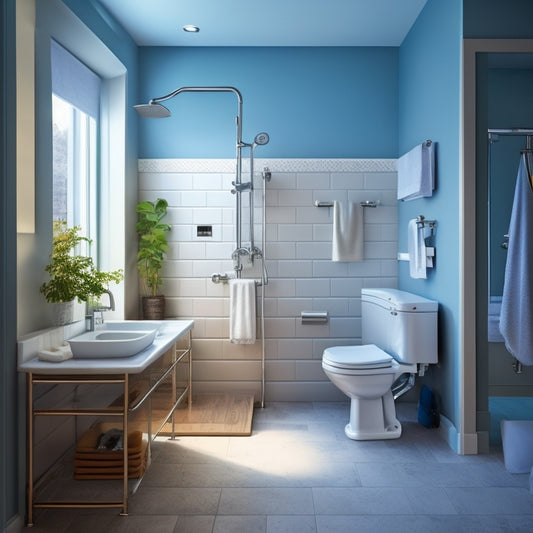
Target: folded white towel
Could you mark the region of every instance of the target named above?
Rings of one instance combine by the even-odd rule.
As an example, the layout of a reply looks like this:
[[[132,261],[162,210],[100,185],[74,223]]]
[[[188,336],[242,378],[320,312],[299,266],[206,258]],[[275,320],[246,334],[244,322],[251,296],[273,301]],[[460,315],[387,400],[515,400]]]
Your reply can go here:
[[[332,261],[362,261],[364,258],[364,223],[363,214],[364,208],[360,206],[360,203],[350,202],[347,203],[335,201],[333,212]]]
[[[229,279],[230,293],[230,342],[237,344],[254,344],[256,340],[256,310],[255,287],[255,281],[250,279]]]
[[[408,201],[423,197],[430,197],[434,188],[434,143],[424,143],[417,146],[398,159],[398,191],[397,196],[398,200],[402,199]]]
[[[39,360],[50,362],[61,362],[72,358],[73,356],[70,346],[66,341],[62,345],[48,349],[43,349],[38,352],[38,356]]]
[[[424,237],[424,229],[418,226],[416,219],[411,219],[408,224],[408,249],[410,268],[410,277],[418,279],[426,279],[427,277],[426,267],[427,259],[426,249]]]

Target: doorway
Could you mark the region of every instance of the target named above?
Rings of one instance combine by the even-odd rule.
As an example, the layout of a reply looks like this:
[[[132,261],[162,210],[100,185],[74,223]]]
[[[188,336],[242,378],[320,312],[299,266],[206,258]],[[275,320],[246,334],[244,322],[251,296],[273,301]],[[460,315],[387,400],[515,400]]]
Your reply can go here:
[[[487,304],[488,308],[487,325],[488,400],[488,408],[490,416],[489,445],[501,445],[500,421],[504,419],[533,419],[533,369],[521,366],[507,350],[499,330],[499,316],[502,298],[507,250],[508,229],[513,202],[516,177],[520,158],[520,151],[530,146],[533,141],[533,128],[512,128],[508,129],[489,129],[487,138],[488,144],[488,166],[487,179],[488,185],[487,246],[488,250],[487,259]],[[509,73],[496,73],[496,77],[509,77]],[[489,94],[491,91],[491,76],[489,76]],[[530,73],[526,72],[521,74],[530,78]],[[529,114],[526,107],[522,115]],[[511,77],[515,78],[517,73],[511,73]]]
[[[514,105],[514,96],[495,98],[500,105],[494,105],[494,92],[489,91],[489,78],[496,68],[507,75],[514,76],[526,74],[532,75],[533,40],[487,40],[465,39],[464,44],[463,145],[462,192],[462,255],[463,261],[462,312],[462,378],[460,382],[462,397],[462,432],[464,437],[462,453],[483,453],[489,451],[491,418],[489,403],[489,357],[488,324],[489,301],[488,214],[489,191],[488,186],[488,151],[487,132],[490,127],[522,127],[526,124],[533,125],[533,117],[523,113],[528,107]],[[512,175],[513,191],[518,165],[518,155]],[[523,87],[519,84],[514,83],[513,90]],[[476,435],[475,439],[470,438],[474,427]],[[513,393],[520,392],[513,386]]]

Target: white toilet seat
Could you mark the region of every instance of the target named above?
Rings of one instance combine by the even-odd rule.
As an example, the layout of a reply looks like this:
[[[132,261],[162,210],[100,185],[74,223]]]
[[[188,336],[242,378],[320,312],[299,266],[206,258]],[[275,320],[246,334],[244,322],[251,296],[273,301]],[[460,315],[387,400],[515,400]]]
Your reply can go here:
[[[324,350],[322,360],[328,367],[332,367],[338,369],[337,371],[346,370],[370,370],[391,368],[393,366],[394,358],[372,343],[368,345],[344,346],[329,347]]]

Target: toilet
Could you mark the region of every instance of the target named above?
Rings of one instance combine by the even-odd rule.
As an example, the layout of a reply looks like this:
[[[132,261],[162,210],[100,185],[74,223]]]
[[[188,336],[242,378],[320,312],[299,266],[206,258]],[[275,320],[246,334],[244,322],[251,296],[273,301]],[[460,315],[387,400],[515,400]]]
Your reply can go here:
[[[394,439],[401,437],[402,427],[396,416],[394,400],[414,386],[416,373],[422,377],[429,364],[436,364],[438,359],[437,342],[437,320],[438,302],[400,290],[381,288],[364,288],[361,293],[362,309],[362,345],[328,347],[323,353],[322,367],[329,380],[351,399],[350,418],[344,433],[352,440],[375,440]]]

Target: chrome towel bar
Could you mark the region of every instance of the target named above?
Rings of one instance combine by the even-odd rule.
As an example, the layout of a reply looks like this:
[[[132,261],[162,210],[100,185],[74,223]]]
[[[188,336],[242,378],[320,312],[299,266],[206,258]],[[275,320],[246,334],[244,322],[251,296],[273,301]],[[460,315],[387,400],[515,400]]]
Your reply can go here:
[[[314,206],[319,207],[332,207],[334,206],[334,202],[330,201],[318,201],[318,200],[314,202]],[[373,208],[377,207],[378,203],[379,202],[371,201],[367,201],[369,200],[360,202],[360,206],[363,207],[368,207]]]

